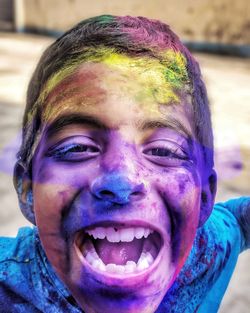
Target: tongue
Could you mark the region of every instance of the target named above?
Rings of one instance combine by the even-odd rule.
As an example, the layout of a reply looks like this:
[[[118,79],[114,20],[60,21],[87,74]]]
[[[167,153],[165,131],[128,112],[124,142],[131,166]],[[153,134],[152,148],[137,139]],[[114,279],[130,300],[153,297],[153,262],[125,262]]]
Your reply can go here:
[[[133,261],[137,263],[142,251],[143,241],[145,240],[141,239],[135,239],[131,242],[123,242],[113,243],[109,242],[106,238],[101,240],[99,239],[95,240],[94,243],[95,248],[99,256],[105,264],[113,263],[114,264],[121,265],[125,265],[127,261]]]

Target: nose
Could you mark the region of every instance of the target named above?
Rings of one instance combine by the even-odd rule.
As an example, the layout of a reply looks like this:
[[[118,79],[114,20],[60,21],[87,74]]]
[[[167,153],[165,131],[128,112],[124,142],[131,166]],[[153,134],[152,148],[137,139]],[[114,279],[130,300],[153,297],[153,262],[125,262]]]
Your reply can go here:
[[[141,199],[145,196],[145,188],[143,183],[133,183],[123,176],[121,175],[115,175],[109,174],[96,178],[91,187],[91,192],[97,199],[108,201],[114,204],[118,204],[123,205],[127,204],[132,201],[137,201]]]

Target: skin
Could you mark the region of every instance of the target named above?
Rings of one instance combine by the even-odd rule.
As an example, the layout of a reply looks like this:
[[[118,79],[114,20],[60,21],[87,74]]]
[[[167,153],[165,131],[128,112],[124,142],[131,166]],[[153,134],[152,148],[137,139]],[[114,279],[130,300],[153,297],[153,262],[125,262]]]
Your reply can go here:
[[[141,72],[146,69],[138,65],[132,67],[126,63],[114,64],[89,62],[78,66],[75,71],[58,82],[47,95],[41,134],[32,162],[32,181],[22,172],[23,186],[20,197],[24,205],[28,190],[32,189],[33,197],[32,208],[42,244],[49,260],[62,280],[67,286],[76,300],[85,312],[154,312],[175,279],[189,254],[198,225],[208,217],[210,211],[206,209],[202,215],[201,192],[206,193],[207,207],[212,208],[214,196],[209,185],[209,177],[214,174],[205,172],[200,146],[196,140],[192,122],[192,111],[189,98],[168,84],[169,92],[179,100],[173,103],[173,97],[163,103],[153,91],[161,88],[166,78],[152,80],[142,79]],[[76,241],[80,232],[87,227],[107,222],[131,225],[146,225],[161,234],[163,246],[156,260],[150,268],[140,274],[123,277],[101,274],[83,262]],[[109,191],[121,199],[124,197],[122,186],[126,186],[128,202],[120,203],[97,197],[97,190]],[[55,127],[55,122],[62,116],[71,118],[71,122],[63,127]],[[88,147],[85,151],[79,150],[81,146]],[[145,70],[155,71],[152,66]]]
[[[179,90],[184,88],[185,84],[189,83],[188,75],[186,67],[186,60],[180,52],[175,52],[170,49],[160,53],[158,57],[161,59],[161,63],[159,60],[148,57],[140,58],[132,58],[128,56],[114,52],[113,52],[111,48],[100,48],[97,50],[90,50],[87,56],[84,54],[77,57],[74,61],[70,60],[49,79],[39,96],[38,103],[44,103],[51,91],[57,87],[60,82],[74,73],[81,63],[87,62],[101,62],[111,68],[115,67],[116,70],[125,71],[132,71],[136,69],[140,82],[145,84],[147,81],[147,88],[143,88],[143,92],[152,90],[156,84],[159,88],[154,91],[154,98],[159,103],[168,103],[173,102],[178,103],[180,99],[173,89]],[[34,111],[31,111],[29,115],[29,120],[32,121]],[[141,96],[139,92],[137,96]]]

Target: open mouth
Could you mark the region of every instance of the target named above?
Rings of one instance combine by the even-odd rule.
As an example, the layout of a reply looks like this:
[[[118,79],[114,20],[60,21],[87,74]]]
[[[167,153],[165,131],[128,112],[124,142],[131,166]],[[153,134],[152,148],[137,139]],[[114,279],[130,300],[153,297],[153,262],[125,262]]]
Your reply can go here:
[[[118,275],[136,274],[145,270],[152,266],[156,259],[162,246],[162,239],[160,234],[156,231],[147,227],[132,227],[111,226],[107,227],[96,227],[87,229],[79,233],[77,237],[76,243],[85,261],[94,269],[103,272]]]

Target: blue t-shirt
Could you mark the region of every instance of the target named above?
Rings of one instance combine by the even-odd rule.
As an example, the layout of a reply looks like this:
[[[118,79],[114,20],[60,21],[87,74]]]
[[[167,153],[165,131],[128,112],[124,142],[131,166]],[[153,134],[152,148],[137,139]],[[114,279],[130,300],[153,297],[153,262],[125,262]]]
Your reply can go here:
[[[196,312],[203,313],[215,313],[218,309],[236,264],[239,253],[250,247],[250,220],[246,208],[250,206],[250,197],[244,197],[223,203],[216,204],[211,215],[203,227],[198,230],[190,255],[176,280],[165,296],[156,313],[172,312],[179,313],[192,313]],[[65,312],[74,313],[83,312],[79,307],[67,289],[57,276],[48,261],[41,245],[36,227],[32,228],[26,227],[20,229],[16,238],[10,238],[4,237],[0,238],[0,313],[30,313],[36,312],[57,313]]]

